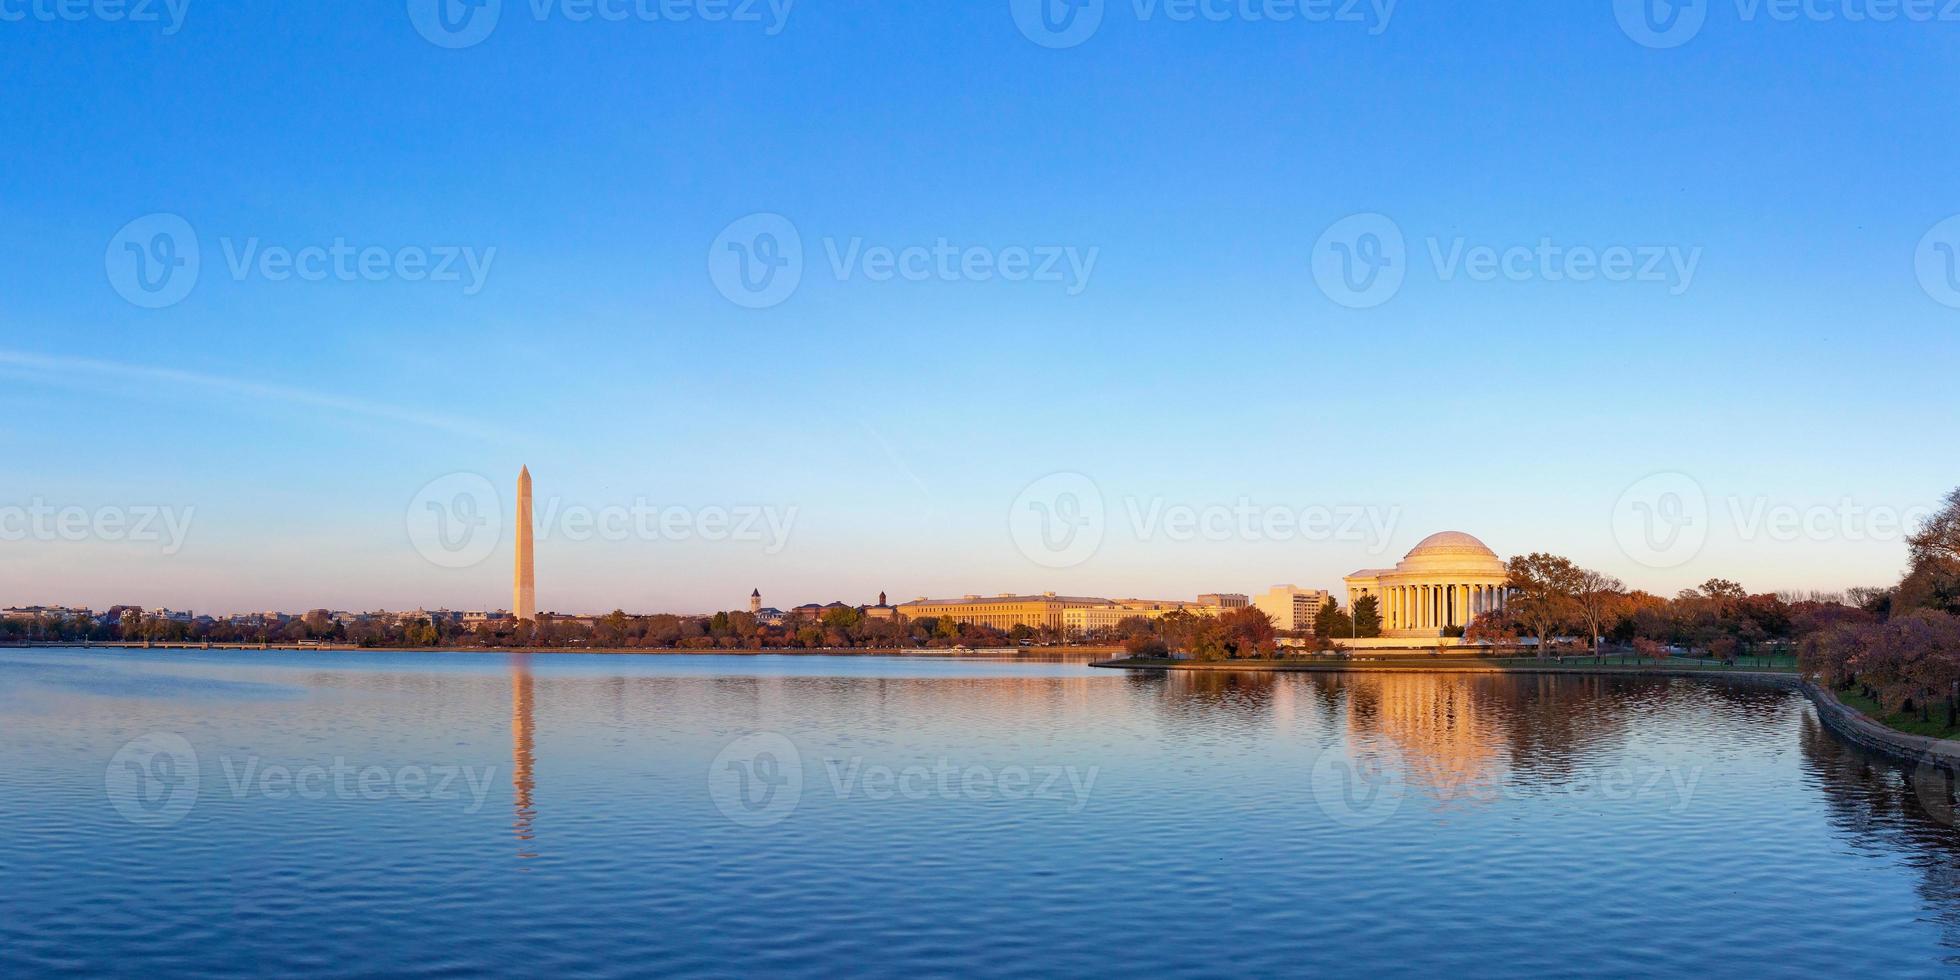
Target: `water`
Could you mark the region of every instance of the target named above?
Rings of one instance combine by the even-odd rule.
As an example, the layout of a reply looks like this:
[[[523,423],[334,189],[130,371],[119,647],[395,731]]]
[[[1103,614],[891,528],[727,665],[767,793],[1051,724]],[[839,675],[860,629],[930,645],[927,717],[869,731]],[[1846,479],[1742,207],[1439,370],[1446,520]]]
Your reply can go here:
[[[1698,680],[1450,675],[1121,674],[1066,661],[913,658],[0,651],[0,975],[516,974],[541,976],[1292,975],[1934,975],[1960,962],[1960,841],[1935,794],[1916,792],[1912,773],[1834,740],[1799,695]]]

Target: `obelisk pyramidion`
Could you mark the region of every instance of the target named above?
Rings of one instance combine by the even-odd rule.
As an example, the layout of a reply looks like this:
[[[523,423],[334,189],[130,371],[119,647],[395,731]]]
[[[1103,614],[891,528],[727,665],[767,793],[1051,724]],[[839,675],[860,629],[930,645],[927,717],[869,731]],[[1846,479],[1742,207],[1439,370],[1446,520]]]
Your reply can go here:
[[[519,621],[536,620],[533,552],[533,512],[531,479],[527,466],[521,469],[518,480],[515,522],[515,555],[513,607],[514,618]]]

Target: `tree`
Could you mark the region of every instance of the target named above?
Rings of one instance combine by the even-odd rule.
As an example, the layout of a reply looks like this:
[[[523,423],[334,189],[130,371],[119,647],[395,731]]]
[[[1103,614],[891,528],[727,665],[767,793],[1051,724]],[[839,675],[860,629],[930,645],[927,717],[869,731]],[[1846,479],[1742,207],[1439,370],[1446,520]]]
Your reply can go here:
[[[1364,595],[1356,601],[1352,616],[1355,635],[1365,638],[1374,638],[1381,636],[1382,619],[1380,614],[1378,597],[1372,595]]]
[[[1934,609],[1960,614],[1960,489],[1956,489],[1945,498],[1945,506],[1928,518],[1916,532],[1907,537],[1909,552],[1909,570],[1896,591],[1894,607],[1901,610]]]
[[[1276,631],[1270,618],[1265,612],[1254,607],[1245,607],[1224,612],[1218,619],[1219,628],[1229,657],[1262,657],[1272,654],[1276,644]]]
[[[1508,589],[1507,608],[1513,618],[1538,638],[1538,656],[1546,656],[1550,637],[1557,628],[1576,617],[1576,599],[1582,570],[1568,559],[1544,553],[1534,553],[1526,556],[1513,557],[1508,564]]]
[[[1354,624],[1350,618],[1339,606],[1338,602],[1330,597],[1321,607],[1315,617],[1314,630],[1316,636],[1324,639],[1331,640],[1351,637],[1354,632]]]
[[[1611,619],[1625,595],[1625,586],[1620,580],[1600,572],[1588,569],[1579,569],[1573,579],[1574,607],[1587,626],[1590,646],[1597,653],[1603,626]]]

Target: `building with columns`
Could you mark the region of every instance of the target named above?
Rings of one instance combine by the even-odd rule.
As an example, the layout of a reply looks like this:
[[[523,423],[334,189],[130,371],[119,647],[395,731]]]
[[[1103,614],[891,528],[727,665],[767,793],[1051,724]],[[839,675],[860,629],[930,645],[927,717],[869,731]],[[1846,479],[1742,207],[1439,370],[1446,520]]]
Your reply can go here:
[[[1345,578],[1350,611],[1361,597],[1376,596],[1383,622],[1383,638],[1429,640],[1441,637],[1449,627],[1467,627],[1479,614],[1504,609],[1507,575],[1506,563],[1474,536],[1453,530],[1433,534],[1423,540],[1392,568],[1360,570]]]

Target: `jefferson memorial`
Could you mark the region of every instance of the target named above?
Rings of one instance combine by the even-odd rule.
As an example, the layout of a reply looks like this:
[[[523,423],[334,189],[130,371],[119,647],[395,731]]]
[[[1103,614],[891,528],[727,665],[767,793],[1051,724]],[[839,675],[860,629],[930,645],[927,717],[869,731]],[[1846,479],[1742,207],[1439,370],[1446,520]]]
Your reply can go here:
[[[1505,608],[1506,563],[1472,534],[1446,530],[1423,539],[1393,568],[1360,570],[1344,578],[1350,611],[1361,597],[1375,596],[1383,621],[1382,640],[1360,642],[1371,647],[1415,646],[1435,647],[1447,627],[1465,627],[1480,614]]]

